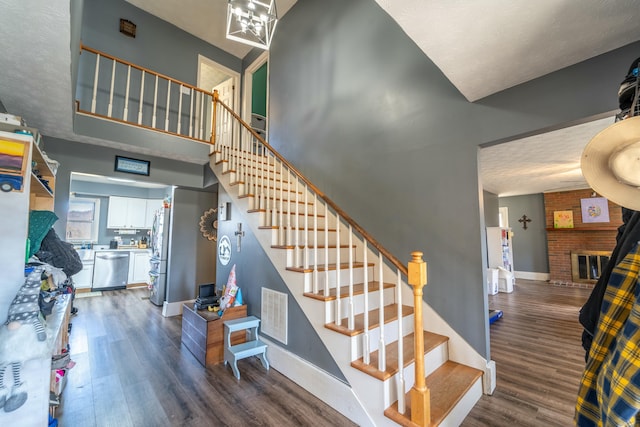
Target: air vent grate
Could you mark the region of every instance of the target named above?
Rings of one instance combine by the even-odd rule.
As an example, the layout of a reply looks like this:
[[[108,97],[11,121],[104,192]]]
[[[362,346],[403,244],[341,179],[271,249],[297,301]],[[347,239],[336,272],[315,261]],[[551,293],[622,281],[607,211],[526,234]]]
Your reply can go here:
[[[279,292],[263,287],[262,290],[261,316],[261,333],[269,336],[287,345],[288,327],[288,295],[284,293]]]

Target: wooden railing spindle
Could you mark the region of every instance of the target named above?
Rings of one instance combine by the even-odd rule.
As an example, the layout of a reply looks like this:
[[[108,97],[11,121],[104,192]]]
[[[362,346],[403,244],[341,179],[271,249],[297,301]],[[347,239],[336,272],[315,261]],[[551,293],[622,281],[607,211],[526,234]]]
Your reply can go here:
[[[144,98],[144,92],[145,76],[145,72],[143,69],[141,76],[140,94],[139,99],[138,120],[138,125],[141,125],[142,123]]]
[[[399,337],[397,345],[398,350],[398,364],[397,385],[398,405],[397,405],[399,413],[404,414],[406,409],[405,400],[405,391],[404,364],[399,362],[404,360],[403,336],[404,336],[403,330],[402,313],[402,285],[400,269],[397,269],[396,294],[398,326],[398,337]]]
[[[336,285],[335,321],[336,325],[340,326],[342,322],[341,315],[340,280],[340,269],[341,257],[340,250],[336,250],[336,263],[335,267],[336,275],[335,274],[336,280],[335,287]],[[336,214],[336,244],[339,249],[340,247],[340,218],[339,214]]]
[[[170,106],[171,82],[169,79],[167,82],[167,89],[166,106],[165,123],[164,130],[167,131],[169,130],[169,120]]]
[[[116,61],[112,61],[112,69],[110,87],[110,91],[108,109],[107,115],[110,119],[112,117],[113,107],[113,101],[114,87],[115,79]]]
[[[353,232],[352,227],[353,226],[349,225],[348,239],[349,267],[348,300],[348,329],[352,330],[355,328],[354,323],[354,316],[355,318],[354,310],[353,293],[354,277],[353,236]]]
[[[123,119],[124,121],[128,121],[128,111],[129,99],[130,83],[131,65],[127,66],[127,79],[126,84],[124,106],[123,115]]]
[[[378,369],[382,371],[386,371],[386,350],[385,343],[384,310],[384,294],[383,271],[383,262],[382,253],[379,252],[379,257],[378,261],[379,271],[378,275],[379,283],[379,323],[380,331],[379,344],[379,348]]]
[[[97,100],[97,90],[99,74],[100,60],[100,54],[96,54],[96,60],[94,78],[93,90],[91,108],[91,113],[95,114],[96,110]]]
[[[319,291],[318,274],[318,211],[317,207],[318,205],[318,201],[316,196],[314,193],[313,198],[313,213],[314,217],[313,232],[313,250],[314,254],[313,277],[313,292],[317,295]]]
[[[363,360],[366,365],[370,364],[369,321],[369,300],[368,281],[369,283],[368,274],[368,246],[366,238],[363,236],[363,259],[364,269],[363,274],[364,292],[363,296],[364,302],[363,318],[364,326],[362,347],[363,349]],[[400,357],[398,360],[402,360]]]

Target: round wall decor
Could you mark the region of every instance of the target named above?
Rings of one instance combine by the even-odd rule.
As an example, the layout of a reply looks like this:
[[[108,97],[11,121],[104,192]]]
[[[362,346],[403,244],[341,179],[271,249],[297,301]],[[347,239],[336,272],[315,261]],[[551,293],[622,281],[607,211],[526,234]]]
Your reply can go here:
[[[203,236],[204,237],[211,241],[217,241],[217,210],[215,207],[204,212],[200,219],[199,226]]]

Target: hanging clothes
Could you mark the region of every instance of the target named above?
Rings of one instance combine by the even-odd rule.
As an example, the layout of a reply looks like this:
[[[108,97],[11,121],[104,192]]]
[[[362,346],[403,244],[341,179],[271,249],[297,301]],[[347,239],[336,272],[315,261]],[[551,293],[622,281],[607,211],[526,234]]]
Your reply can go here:
[[[640,287],[638,281],[640,270],[640,246],[637,242],[630,252],[613,268],[604,294],[596,331],[588,355],[588,361],[583,374],[578,394],[575,416],[576,425],[580,427],[599,426],[636,426],[636,414],[640,409]]]

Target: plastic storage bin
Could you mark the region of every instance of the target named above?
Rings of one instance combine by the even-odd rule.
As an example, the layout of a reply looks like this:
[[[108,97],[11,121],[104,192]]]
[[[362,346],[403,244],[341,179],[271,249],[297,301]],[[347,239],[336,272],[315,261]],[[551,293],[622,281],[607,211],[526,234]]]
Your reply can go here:
[[[505,292],[509,293],[513,292],[515,281],[515,277],[513,273],[501,267],[498,267],[499,273],[498,286],[499,292]]]

